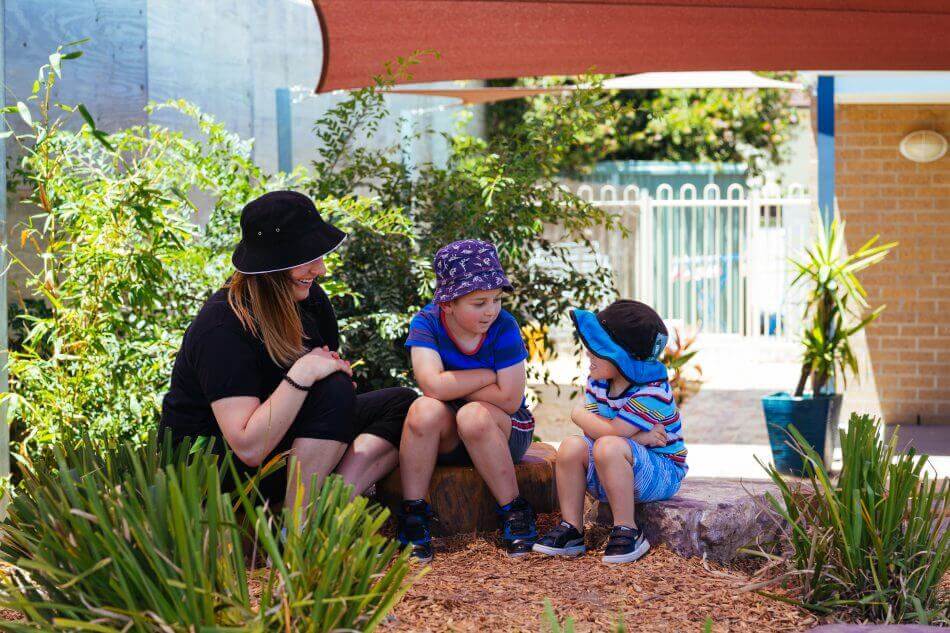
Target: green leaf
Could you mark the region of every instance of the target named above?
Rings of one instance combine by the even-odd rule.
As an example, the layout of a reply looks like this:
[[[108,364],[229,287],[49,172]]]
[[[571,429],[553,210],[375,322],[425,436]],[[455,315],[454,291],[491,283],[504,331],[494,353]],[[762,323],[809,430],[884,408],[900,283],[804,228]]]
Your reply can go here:
[[[21,118],[29,127],[33,128],[33,121],[29,109],[25,103],[21,101],[16,102],[16,108]]]
[[[63,55],[57,52],[50,55],[49,60],[50,66],[56,75],[56,76],[61,77],[61,60],[63,59]]]
[[[115,149],[108,139],[108,135],[100,130],[94,130],[92,134],[97,141],[104,147],[110,151],[114,153]]]
[[[79,111],[82,117],[92,130],[96,130],[96,126],[95,122],[93,118],[84,104],[80,103],[76,107]]]

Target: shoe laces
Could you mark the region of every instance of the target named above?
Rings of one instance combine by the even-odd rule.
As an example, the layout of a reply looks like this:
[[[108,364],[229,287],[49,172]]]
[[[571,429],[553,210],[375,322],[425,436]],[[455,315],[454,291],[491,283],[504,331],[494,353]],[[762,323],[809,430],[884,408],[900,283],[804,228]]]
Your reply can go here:
[[[529,505],[524,502],[520,503],[514,502],[509,509],[503,511],[503,521],[508,527],[508,531],[513,535],[523,534],[531,532],[531,524],[533,520],[533,512]]]
[[[432,511],[430,506],[426,505],[423,511],[419,512],[408,512],[402,511],[399,516],[402,529],[402,535],[406,540],[415,544],[422,542],[426,542],[431,539],[430,523],[439,521]]]

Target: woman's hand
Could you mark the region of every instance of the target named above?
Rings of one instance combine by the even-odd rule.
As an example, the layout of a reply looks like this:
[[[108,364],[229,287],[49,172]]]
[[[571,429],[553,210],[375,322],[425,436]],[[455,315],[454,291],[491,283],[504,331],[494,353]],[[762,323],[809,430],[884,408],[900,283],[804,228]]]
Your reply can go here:
[[[289,376],[295,381],[307,386],[324,379],[328,376],[339,371],[352,377],[352,371],[348,362],[340,359],[339,355],[325,348],[315,348],[297,360],[288,372]]]

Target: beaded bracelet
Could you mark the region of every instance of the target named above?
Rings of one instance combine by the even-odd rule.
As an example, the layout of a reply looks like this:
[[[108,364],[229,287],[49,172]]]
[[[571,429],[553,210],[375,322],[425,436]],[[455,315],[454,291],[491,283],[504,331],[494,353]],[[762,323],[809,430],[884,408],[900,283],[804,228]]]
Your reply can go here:
[[[283,376],[283,380],[290,384],[293,387],[299,390],[304,391],[309,391],[309,388],[296,382],[286,374]]]

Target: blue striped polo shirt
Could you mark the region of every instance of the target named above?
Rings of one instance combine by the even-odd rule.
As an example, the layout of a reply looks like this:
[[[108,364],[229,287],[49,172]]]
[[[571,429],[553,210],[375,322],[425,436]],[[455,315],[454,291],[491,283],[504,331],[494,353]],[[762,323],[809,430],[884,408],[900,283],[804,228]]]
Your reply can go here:
[[[675,464],[685,470],[687,450],[683,438],[682,420],[677,408],[669,382],[665,380],[642,384],[633,384],[622,394],[614,398],[609,396],[609,382],[589,379],[585,392],[586,409],[606,419],[619,418],[643,431],[650,431],[655,424],[663,424],[667,434],[667,445],[663,447],[648,447],[649,450],[669,459]]]

